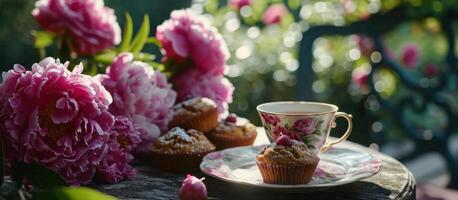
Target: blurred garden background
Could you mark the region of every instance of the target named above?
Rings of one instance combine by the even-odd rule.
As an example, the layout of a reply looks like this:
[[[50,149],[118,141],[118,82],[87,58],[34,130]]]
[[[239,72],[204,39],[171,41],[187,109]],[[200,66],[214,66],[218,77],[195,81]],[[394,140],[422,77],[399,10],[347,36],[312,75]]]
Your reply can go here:
[[[149,13],[151,21],[151,27],[155,27],[164,21],[172,10],[189,7],[196,12],[202,14],[217,27],[228,45],[231,55],[226,73],[236,89],[229,110],[260,125],[255,106],[264,102],[286,100],[309,100],[326,102],[338,105],[342,111],[353,114],[355,127],[350,140],[390,154],[406,162],[409,167],[416,169],[420,180],[437,180],[438,184],[446,184],[450,178],[446,160],[437,153],[423,161],[412,161],[414,157],[406,156],[410,152],[418,150],[418,145],[429,145],[428,141],[443,137],[452,144],[456,137],[445,137],[456,132],[457,126],[453,125],[458,108],[457,78],[450,73],[457,73],[447,60],[450,42],[444,30],[441,19],[455,19],[453,13],[458,13],[458,4],[453,0],[330,0],[326,1],[310,0],[219,0],[171,1],[131,0],[105,0],[106,4],[114,9],[122,27],[125,12],[130,12],[136,26],[140,25],[144,13]],[[30,14],[35,1],[25,0],[0,0],[0,66],[2,71],[8,70],[16,63],[28,66],[39,60],[38,52],[33,48],[34,38],[30,31],[39,27]],[[324,36],[314,40],[312,49],[313,61],[310,66],[301,65],[303,33],[315,26],[327,25],[341,27],[369,19],[373,16],[391,12],[399,8],[407,19],[388,32],[379,35],[385,49],[384,56],[399,65],[401,74],[389,66],[373,71],[373,64],[380,62],[382,54],[376,51],[376,45],[371,38],[363,34],[351,34],[343,36]],[[426,90],[413,91],[404,82],[402,77],[410,77],[421,88],[435,88],[443,83],[442,75],[449,77],[444,87],[440,87],[441,93],[429,93],[424,97]],[[401,108],[403,122],[396,117],[397,113],[384,107],[377,98],[383,98],[397,105],[402,103],[406,96],[410,98]],[[432,96],[440,96],[442,104],[438,104]],[[156,47],[148,47],[147,51],[158,53]],[[436,148],[432,144],[421,148],[428,150]],[[452,156],[456,156],[458,152],[456,148],[450,150]],[[273,16],[266,16],[268,9],[273,9]],[[406,131],[406,127],[415,132],[414,137]],[[374,29],[383,25],[374,23]],[[430,168],[416,167],[427,164]],[[452,30],[457,29],[456,24],[452,24]],[[410,124],[404,128],[402,123]]]

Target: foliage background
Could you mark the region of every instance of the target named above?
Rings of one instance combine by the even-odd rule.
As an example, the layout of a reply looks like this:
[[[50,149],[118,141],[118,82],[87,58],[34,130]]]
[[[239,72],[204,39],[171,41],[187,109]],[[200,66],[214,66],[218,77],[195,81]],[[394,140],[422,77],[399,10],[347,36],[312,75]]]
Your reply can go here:
[[[368,95],[368,89],[352,81],[354,74],[361,70],[370,71],[370,56],[361,51],[358,44],[358,36],[341,37],[337,36],[320,38],[315,41],[313,51],[314,62],[312,66],[298,66],[298,47],[302,37],[302,32],[307,30],[310,26],[327,24],[341,26],[367,18],[370,14],[387,12],[399,6],[407,7],[406,14],[414,17],[426,14],[439,17],[444,13],[445,8],[456,10],[458,5],[452,1],[378,0],[330,0],[326,1],[310,0],[254,0],[251,7],[244,7],[239,11],[228,6],[226,1],[211,0],[203,1],[196,0],[192,6],[197,12],[207,13],[207,17],[216,25],[226,40],[232,55],[228,74],[236,86],[236,90],[231,110],[249,118],[259,124],[258,116],[255,109],[256,105],[267,101],[296,100],[296,84],[306,78],[314,77],[312,82],[313,100],[338,104],[341,110],[353,114],[355,126],[350,139],[378,149],[379,145],[374,142],[398,141],[405,138],[392,114],[382,109],[373,96]],[[448,69],[444,62],[447,48],[447,42],[444,37],[439,23],[436,18],[429,17],[425,19],[410,21],[402,24],[394,30],[383,36],[384,43],[395,61],[400,62],[405,45],[414,45],[419,49],[420,57],[418,64],[411,68],[404,67],[403,72],[423,83],[433,85],[437,80],[426,75],[427,65],[435,65],[439,71]],[[416,113],[407,107],[408,121],[425,132],[424,137],[428,140],[432,129],[443,129],[448,120],[443,111],[431,104],[424,113]],[[395,102],[405,95],[415,95],[399,82],[399,77],[389,70],[381,70],[376,73],[374,82],[377,86],[377,91],[385,98]],[[288,7],[289,13],[285,15],[279,25],[267,26],[259,22],[267,6],[281,2]],[[306,77],[296,76],[297,67],[312,67],[314,74]],[[345,127],[343,122],[337,132],[342,132]],[[456,99],[455,95],[448,93],[450,99]],[[452,100],[450,105],[458,105]]]

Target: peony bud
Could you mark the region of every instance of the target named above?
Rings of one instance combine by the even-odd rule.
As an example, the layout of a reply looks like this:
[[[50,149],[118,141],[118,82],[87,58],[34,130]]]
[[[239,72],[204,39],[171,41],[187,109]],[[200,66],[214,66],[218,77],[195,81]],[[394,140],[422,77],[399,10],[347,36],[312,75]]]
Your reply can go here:
[[[181,200],[203,200],[207,198],[207,190],[205,185],[202,181],[206,178],[199,179],[192,175],[188,174],[186,178],[183,182],[181,187],[178,192],[178,195]]]
[[[280,135],[282,136],[278,137],[275,143],[278,145],[285,146],[291,146],[293,143],[289,136],[285,135]]]

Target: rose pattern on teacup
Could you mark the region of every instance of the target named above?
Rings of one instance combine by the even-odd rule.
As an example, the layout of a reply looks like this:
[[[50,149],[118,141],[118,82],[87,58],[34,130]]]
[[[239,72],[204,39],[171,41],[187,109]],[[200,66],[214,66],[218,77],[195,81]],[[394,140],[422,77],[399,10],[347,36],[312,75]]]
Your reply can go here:
[[[327,114],[311,116],[298,116],[294,117],[290,116],[276,115],[265,113],[261,113],[261,120],[269,138],[274,142],[277,138],[282,135],[286,135],[295,140],[300,141],[305,143],[309,149],[311,151],[315,154],[318,154],[326,139],[329,132],[329,126],[327,126],[332,117],[332,114]]]
[[[305,134],[309,134],[313,133],[316,129],[316,124],[317,126],[316,120],[315,120],[312,118],[305,118],[295,121],[293,126],[294,128],[294,129],[300,132]]]
[[[269,124],[275,126],[277,126],[278,123],[280,123],[280,121],[279,117],[272,115],[264,113],[261,113],[261,116],[263,120],[264,121]]]
[[[290,138],[294,140],[300,140],[300,134],[289,129],[285,127],[280,126],[276,127],[275,127],[272,133],[274,134],[276,139],[282,135],[286,135]],[[275,138],[274,140],[276,140]]]

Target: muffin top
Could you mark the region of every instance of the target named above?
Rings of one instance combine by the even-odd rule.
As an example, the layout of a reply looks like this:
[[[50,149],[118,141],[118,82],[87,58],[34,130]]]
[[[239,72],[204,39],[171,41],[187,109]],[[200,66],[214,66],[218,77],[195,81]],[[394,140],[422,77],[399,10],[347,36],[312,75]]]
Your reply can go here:
[[[317,160],[319,158],[313,155],[309,152],[307,147],[304,143],[296,141],[291,139],[288,136],[284,135],[280,136],[274,144],[265,148],[257,155],[256,160],[259,162],[267,162],[272,164],[293,165],[293,164],[298,165],[305,165]]]
[[[212,100],[208,98],[204,97],[199,97],[197,98],[193,98],[182,102],[174,106],[173,110],[174,112],[174,116],[177,117],[186,117],[186,116],[190,117],[200,115],[200,114],[212,109],[217,109],[217,104]]]
[[[212,134],[221,135],[230,135],[238,137],[250,137],[256,134],[256,127],[247,120],[248,119],[238,117],[234,114],[230,114],[226,119],[219,122],[217,126],[212,133]]]
[[[179,153],[195,153],[206,152],[214,150],[215,146],[204,136],[204,134],[198,131],[191,129],[187,131],[179,127],[175,127],[165,134],[159,137],[157,141],[153,144],[152,151],[158,153],[170,154]]]

